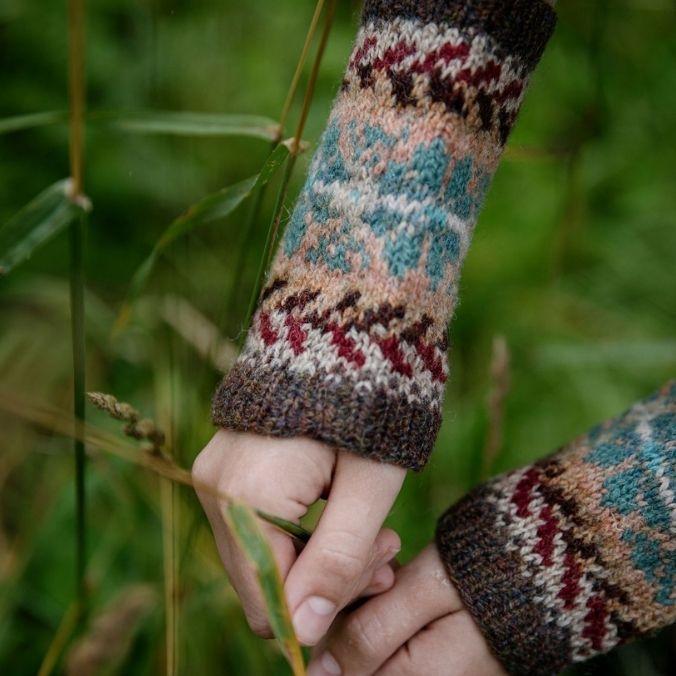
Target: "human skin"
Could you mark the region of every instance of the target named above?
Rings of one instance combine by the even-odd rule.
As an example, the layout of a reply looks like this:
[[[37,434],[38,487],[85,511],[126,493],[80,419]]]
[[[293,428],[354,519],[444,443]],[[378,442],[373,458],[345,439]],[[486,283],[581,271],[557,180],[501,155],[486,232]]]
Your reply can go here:
[[[268,524],[262,524],[284,580],[288,605],[299,640],[306,645],[314,645],[326,632],[339,611],[356,598],[384,591],[394,583],[394,572],[388,564],[400,549],[399,536],[390,529],[382,529],[382,525],[403,483],[406,469],[376,462],[348,452],[335,451],[323,443],[304,438],[280,439],[220,429],[195,460],[193,473],[198,495],[209,520],[221,559],[241,602],[248,622],[253,631],[264,638],[271,636],[265,607],[253,568],[238,548],[223,518],[215,492],[223,492],[274,515],[297,522],[318,499],[326,497],[326,505],[316,529],[302,552],[298,554],[291,538]]]
[[[268,524],[262,523],[284,580],[288,604],[300,642],[316,646],[309,669],[310,676],[324,674],[472,674],[478,676],[504,675],[446,573],[433,544],[395,573],[391,563],[401,547],[396,532],[380,528],[403,483],[405,470],[340,452],[311,439],[275,439],[220,429],[195,460],[193,472],[198,494],[210,522],[219,553],[252,630],[263,638],[272,636],[256,575],[225,524],[215,492],[223,492],[263,510],[296,522],[318,498],[327,497],[327,505],[308,544],[299,556],[291,538]],[[348,606],[355,598],[372,597],[354,609]]]
[[[355,609],[341,614],[315,650],[308,671],[308,676],[367,676],[373,674],[392,676],[445,675],[466,676],[504,676],[505,672],[490,650],[478,627],[462,603],[457,591],[447,575],[435,546],[431,544],[409,563],[397,571],[395,583],[389,590],[370,599]]]

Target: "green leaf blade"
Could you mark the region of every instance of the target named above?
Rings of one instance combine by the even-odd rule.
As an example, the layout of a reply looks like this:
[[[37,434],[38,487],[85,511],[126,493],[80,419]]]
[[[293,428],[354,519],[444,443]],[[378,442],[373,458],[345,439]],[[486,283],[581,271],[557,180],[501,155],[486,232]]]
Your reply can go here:
[[[226,217],[239,206],[252,192],[268,182],[290,154],[285,144],[279,144],[269,156],[259,173],[209,195],[190,207],[180,216],[171,223],[158,241],[156,248],[161,250],[179,237],[197,227]]]
[[[138,112],[117,112],[93,114],[91,119],[125,132],[152,135],[192,136],[211,137],[244,136],[270,141],[277,140],[279,127],[278,123],[269,118],[255,115],[238,115],[216,114],[186,111],[142,111]]]
[[[217,114],[188,111],[158,111],[150,110],[133,112],[129,111],[92,111],[87,116],[88,123],[131,134],[162,135],[192,137],[231,137],[235,136],[255,138],[272,142],[279,139],[279,124],[273,119],[259,115]],[[68,122],[68,111],[56,110],[14,116],[0,119],[0,135],[54,124]]]
[[[44,111],[46,112],[33,113],[0,119],[0,135],[53,124],[67,121],[67,115],[66,111]]]
[[[18,265],[26,260],[41,246],[66,228],[82,212],[83,207],[73,202],[69,196],[69,181],[65,179],[53,184],[37,196],[0,229],[0,276],[6,275]]]
[[[134,274],[126,299],[119,313],[114,326],[113,333],[121,331],[127,323],[131,316],[133,302],[140,294],[163,250],[175,240],[202,225],[227,217],[255,191],[268,182],[289,156],[289,148],[283,143],[277,146],[268,157],[259,173],[207,196],[190,207],[170,224],[161,236],[151,252]]]
[[[245,505],[233,501],[226,505],[223,511],[226,522],[235,536],[243,551],[252,564],[256,572],[266,605],[271,629],[278,640],[295,676],[306,674],[301,649],[295,634],[286,602],[282,580],[271,549],[252,509]]]
[[[240,205],[249,195],[257,182],[258,176],[252,176],[235,184],[222,189],[215,193],[209,195],[193,205],[169,225],[157,243],[156,248],[160,250],[164,249],[177,238],[202,225],[226,217]]]

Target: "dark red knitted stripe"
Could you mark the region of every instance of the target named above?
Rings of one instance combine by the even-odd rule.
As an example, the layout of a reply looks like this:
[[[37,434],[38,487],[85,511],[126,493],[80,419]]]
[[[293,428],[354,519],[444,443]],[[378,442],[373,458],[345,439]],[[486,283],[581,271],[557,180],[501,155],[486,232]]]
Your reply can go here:
[[[477,131],[485,131],[496,134],[501,144],[505,144],[516,118],[516,112],[508,109],[508,104],[518,100],[524,88],[524,81],[520,79],[509,82],[500,90],[488,92],[485,88],[500,77],[501,67],[498,63],[492,61],[484,68],[463,70],[451,78],[443,77],[441,68],[430,65],[427,83],[414,89],[414,81],[412,73],[421,72],[424,68],[414,66],[408,71],[380,64],[377,59],[375,63],[357,64],[352,68],[358,79],[358,86],[364,89],[373,88],[376,83],[373,73],[380,71],[385,72],[390,82],[392,95],[397,105],[404,107],[427,107],[430,102],[443,104],[447,112],[457,115],[466,120],[472,120]],[[345,91],[350,85],[347,79],[342,82]]]
[[[505,53],[519,56],[529,69],[533,69],[539,60],[556,23],[556,13],[544,0],[365,0],[361,22],[397,19],[416,19],[426,23],[446,23],[463,30],[484,32],[496,41]]]
[[[491,486],[484,486],[474,491],[445,513],[438,522],[436,542],[442,559],[467,608],[475,619],[497,657],[511,674],[528,674],[534,676],[547,676],[558,673],[571,661],[570,636],[568,630],[546,620],[545,611],[535,600],[539,592],[520,572],[521,562],[518,552],[507,550],[508,536],[498,525],[496,509],[489,499]]]
[[[433,324],[432,319],[425,314],[421,320],[402,327],[386,338],[380,338],[377,332],[372,332],[374,327],[387,328],[393,320],[403,321],[407,310],[402,306],[393,307],[388,302],[375,309],[363,308],[360,313],[362,320],[358,322],[352,319],[339,322],[335,320],[336,313],[341,314],[357,305],[360,295],[358,291],[348,292],[335,307],[330,307],[320,314],[313,310],[300,314],[306,305],[322,296],[320,291],[305,290],[279,301],[276,306],[278,310],[288,312],[297,311],[294,315],[289,314],[284,320],[289,332],[283,337],[273,329],[268,312],[260,312],[250,330],[257,331],[266,345],[270,346],[281,340],[286,340],[297,356],[305,351],[304,342],[308,336],[302,326],[309,326],[330,337],[331,344],[337,348],[338,354],[358,369],[366,364],[366,357],[357,347],[355,341],[347,334],[352,328],[367,334],[370,341],[378,345],[384,357],[390,364],[393,370],[403,376],[410,378],[414,376],[412,367],[406,360],[402,347],[402,342],[412,345],[435,381],[444,383],[447,378],[444,368],[444,362],[438,351],[446,352],[446,345],[437,345],[423,340]],[[268,297],[287,285],[277,278],[264,292]]]

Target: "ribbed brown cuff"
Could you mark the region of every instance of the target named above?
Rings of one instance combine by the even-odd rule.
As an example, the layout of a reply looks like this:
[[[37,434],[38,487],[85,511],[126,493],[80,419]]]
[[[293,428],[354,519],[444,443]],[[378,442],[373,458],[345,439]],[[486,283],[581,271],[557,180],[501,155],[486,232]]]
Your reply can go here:
[[[436,544],[449,575],[459,592],[464,604],[478,624],[494,653],[510,674],[546,675],[560,672],[570,662],[570,637],[568,632],[546,616],[542,607],[535,602],[539,591],[521,574],[522,562],[519,552],[508,547],[508,538],[501,526],[490,485],[475,490],[446,512],[439,521],[436,534]]]
[[[396,397],[382,389],[374,388],[369,394],[359,393],[352,382],[331,383],[327,377],[305,377],[291,374],[283,368],[274,370],[261,367],[255,368],[239,363],[227,375],[215,393],[212,409],[213,422],[221,427],[279,437],[306,436],[374,460],[385,462],[416,470],[422,468],[430,455],[440,424],[440,415],[435,409],[410,403],[405,397]]]

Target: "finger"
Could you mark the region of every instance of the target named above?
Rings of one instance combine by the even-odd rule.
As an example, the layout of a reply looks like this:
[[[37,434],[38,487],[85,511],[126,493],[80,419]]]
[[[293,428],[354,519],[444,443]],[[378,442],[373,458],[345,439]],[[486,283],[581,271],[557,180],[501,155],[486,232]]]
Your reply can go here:
[[[203,505],[211,526],[219,555],[227,572],[229,581],[239,598],[248,624],[253,632],[264,638],[272,638],[273,634],[269,623],[267,610],[255,569],[227,527],[221,514],[219,504]],[[283,580],[296,558],[296,551],[291,538],[267,523],[258,522],[271,549]]]
[[[391,588],[395,581],[395,573],[393,568],[390,564],[386,564],[375,571],[367,587],[360,593],[360,598],[364,598],[385,592]]]
[[[308,670],[309,676],[317,676],[336,673],[365,675],[374,673],[394,653],[423,627],[437,619],[460,609],[462,605],[455,589],[448,579],[435,547],[430,545],[416,558],[398,571],[394,586],[387,592],[371,599],[354,611],[343,615],[334,625],[312,661]]]
[[[272,635],[267,618],[263,596],[254,569],[233,538],[226,525],[221,510],[223,506],[212,491],[198,491],[198,496],[210,524],[219,556],[228,574],[229,581],[240,599],[248,623],[254,633],[269,639]],[[282,576],[286,575],[296,557],[294,546],[287,536],[267,524],[261,524],[269,543]]]
[[[505,676],[505,671],[490,651],[486,642],[470,614],[464,609],[440,619],[418,633],[376,672],[378,676],[416,676],[423,674],[430,676],[446,676],[450,674],[457,676]]]
[[[316,499],[330,479],[333,462],[331,452],[315,447],[314,442],[298,439],[294,444],[276,439],[274,443],[254,435],[236,435],[220,430],[197,459],[193,468],[193,477],[198,496],[208,518],[219,554],[233,587],[239,596],[248,622],[254,632],[263,637],[271,637],[266,608],[254,568],[225,523],[222,510],[226,506],[217,494],[224,493],[271,513],[296,522],[305,510],[305,503],[312,503]],[[293,541],[286,534],[266,523],[261,523],[261,527],[268,539],[282,577],[286,576],[297,556]]]
[[[285,587],[295,629],[299,639],[304,645],[314,645],[325,633],[339,610],[355,597],[364,585],[363,575],[374,563],[374,541],[403,483],[405,470],[394,466],[381,464],[347,453],[340,453],[337,460],[333,483],[326,506],[314,534],[289,572]]]
[[[370,557],[370,561],[363,573],[354,596],[350,601],[384,591],[390,587],[394,581],[394,571],[391,565],[401,548],[401,540],[395,531],[385,528],[379,532],[373,545]]]

